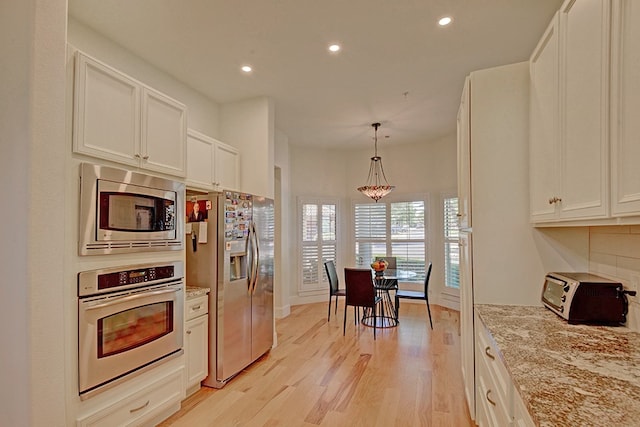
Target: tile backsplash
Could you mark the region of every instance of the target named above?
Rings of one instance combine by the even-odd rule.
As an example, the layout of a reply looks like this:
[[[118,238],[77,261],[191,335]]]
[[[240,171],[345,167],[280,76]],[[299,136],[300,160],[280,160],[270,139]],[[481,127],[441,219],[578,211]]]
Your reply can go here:
[[[640,332],[640,226],[609,226],[605,227],[590,227],[589,236],[590,245],[589,250],[589,271],[595,274],[620,281],[626,289],[639,291],[639,295],[633,297],[629,296],[629,311],[627,325],[630,329]]]

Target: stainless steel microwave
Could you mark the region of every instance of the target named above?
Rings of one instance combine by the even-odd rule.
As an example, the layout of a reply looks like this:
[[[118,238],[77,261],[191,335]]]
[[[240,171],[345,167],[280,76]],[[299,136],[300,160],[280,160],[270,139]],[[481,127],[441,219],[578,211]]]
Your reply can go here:
[[[161,178],[135,172],[86,163],[80,165],[80,209],[79,254],[84,255],[173,250],[181,250],[183,246],[183,238],[184,216],[181,208],[184,204],[184,184]]]

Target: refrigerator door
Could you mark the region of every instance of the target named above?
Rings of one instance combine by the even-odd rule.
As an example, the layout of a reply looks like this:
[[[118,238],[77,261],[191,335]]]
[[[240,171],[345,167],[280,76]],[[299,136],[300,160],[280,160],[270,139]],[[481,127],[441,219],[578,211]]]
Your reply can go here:
[[[271,349],[273,342],[273,293],[274,259],[275,215],[273,200],[262,197],[253,196],[253,223],[252,227],[255,247],[257,273],[252,292],[252,318],[251,322],[252,340],[251,359],[255,360]]]
[[[225,191],[219,199],[219,232],[218,236],[220,257],[218,261],[221,274],[218,275],[216,316],[217,321],[216,381],[221,385],[251,363],[251,344],[252,334],[251,330],[252,312],[251,295],[249,287],[249,245],[248,238],[252,215],[251,204],[251,195]]]

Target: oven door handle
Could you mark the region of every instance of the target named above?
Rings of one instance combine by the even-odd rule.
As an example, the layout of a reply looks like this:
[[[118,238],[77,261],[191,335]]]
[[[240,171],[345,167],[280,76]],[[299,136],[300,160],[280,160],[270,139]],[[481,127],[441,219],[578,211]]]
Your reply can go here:
[[[150,296],[154,296],[177,292],[181,288],[172,288],[168,289],[158,290],[154,291],[141,293],[133,295],[129,295],[121,297],[116,298],[107,302],[86,307],[85,310],[93,310],[107,307],[125,302],[133,301],[137,299],[143,298],[147,298]]]

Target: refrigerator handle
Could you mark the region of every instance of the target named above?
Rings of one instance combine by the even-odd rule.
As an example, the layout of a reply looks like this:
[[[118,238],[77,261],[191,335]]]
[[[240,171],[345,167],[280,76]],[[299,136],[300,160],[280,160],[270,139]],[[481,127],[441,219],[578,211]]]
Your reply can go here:
[[[254,221],[251,226],[252,230],[253,240],[254,255],[253,259],[254,267],[253,265],[254,275],[252,293],[256,293],[255,292],[257,286],[260,256],[260,251],[257,234]]]

